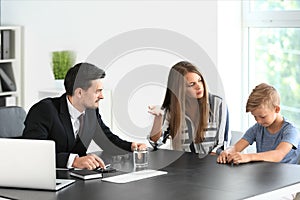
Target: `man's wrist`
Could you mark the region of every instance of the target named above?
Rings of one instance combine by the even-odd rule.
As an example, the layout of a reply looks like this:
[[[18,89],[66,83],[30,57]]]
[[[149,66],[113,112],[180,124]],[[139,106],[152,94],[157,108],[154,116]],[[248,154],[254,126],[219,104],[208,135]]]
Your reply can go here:
[[[76,157],[80,157],[79,156],[78,154],[70,154],[69,157],[67,164],[67,168],[69,169],[73,168],[73,164],[75,160]]]

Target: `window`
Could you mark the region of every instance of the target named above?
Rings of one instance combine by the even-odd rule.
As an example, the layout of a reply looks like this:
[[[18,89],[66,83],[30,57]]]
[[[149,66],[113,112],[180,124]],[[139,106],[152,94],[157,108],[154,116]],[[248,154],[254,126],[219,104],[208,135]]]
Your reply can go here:
[[[260,1],[245,1],[243,6],[244,36],[244,45],[246,48],[244,66],[247,70],[247,74],[248,88],[244,88],[247,94],[244,94],[247,98],[253,88],[259,83],[264,82],[271,84],[279,91],[281,98],[281,112],[283,116],[294,123],[300,129],[300,1]],[[253,125],[254,119],[250,118],[248,121],[248,126]]]
[[[296,10],[300,10],[300,5],[298,1],[292,0],[276,0],[278,1],[270,0],[256,0],[254,1],[250,1],[250,10],[253,11],[281,11]]]

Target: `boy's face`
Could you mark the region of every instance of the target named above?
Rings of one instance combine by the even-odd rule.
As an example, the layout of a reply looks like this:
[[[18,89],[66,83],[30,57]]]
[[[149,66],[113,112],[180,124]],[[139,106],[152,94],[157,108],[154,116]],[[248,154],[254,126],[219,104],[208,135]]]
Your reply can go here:
[[[267,128],[268,127],[271,125],[272,125],[276,118],[279,111],[279,107],[277,105],[276,107],[272,109],[267,107],[260,107],[252,111],[251,112],[251,113],[254,117],[257,122],[258,123],[263,126]]]

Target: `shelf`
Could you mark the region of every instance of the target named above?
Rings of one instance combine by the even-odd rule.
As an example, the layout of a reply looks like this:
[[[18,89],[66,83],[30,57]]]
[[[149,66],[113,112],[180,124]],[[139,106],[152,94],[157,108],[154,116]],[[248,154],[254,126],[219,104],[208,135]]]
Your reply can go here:
[[[21,50],[21,26],[0,26],[1,45],[0,64],[1,73],[0,74],[1,85],[0,89],[0,102],[5,102],[9,101],[11,106],[12,102],[13,103],[18,106],[23,106],[23,86],[22,81],[23,83],[22,75],[23,75],[22,71]],[[14,101],[10,101],[10,99],[14,99]],[[8,106],[6,105],[0,105],[3,106]]]
[[[11,63],[16,61],[16,59],[0,59],[0,63]]]
[[[6,91],[4,92],[0,92],[0,97],[7,96],[16,96],[19,94],[15,91]]]

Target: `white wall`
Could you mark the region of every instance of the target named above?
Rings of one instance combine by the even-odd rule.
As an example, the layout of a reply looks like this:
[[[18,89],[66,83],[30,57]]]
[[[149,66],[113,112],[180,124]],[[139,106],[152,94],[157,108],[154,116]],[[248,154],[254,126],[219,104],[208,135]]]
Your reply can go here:
[[[219,0],[218,3],[218,55],[217,62],[218,70],[221,76],[225,91],[226,98],[229,109],[230,126],[231,130],[239,131],[243,131],[244,129],[242,121],[246,119],[248,114],[245,111],[245,98],[248,98],[242,96],[242,92],[243,84],[247,84],[242,81],[242,37],[241,18],[242,14],[241,9],[242,8],[241,1],[227,1]]]
[[[239,59],[241,54],[239,44],[232,46],[231,42],[239,39],[239,14],[238,1],[224,1],[218,6],[218,1],[167,1],[83,1],[77,0],[71,1],[17,1],[1,0],[1,17],[2,25],[22,25],[24,30],[24,68],[25,108],[27,109],[38,100],[38,90],[54,87],[54,80],[51,69],[50,51],[69,49],[77,51],[77,61],[94,61],[101,67],[106,69],[107,75],[104,82],[106,89],[112,90],[113,98],[113,115],[120,115],[119,108],[126,104],[129,109],[122,110],[129,118],[125,120],[132,128],[117,127],[124,122],[114,120],[113,129],[124,138],[134,138],[138,140],[144,137],[150,129],[152,118],[147,112],[147,104],[161,104],[164,93],[164,87],[167,76],[167,69],[180,60],[187,59],[199,65],[209,82],[209,86],[214,93],[223,93],[222,81],[229,106],[236,114],[231,114],[231,122],[238,116],[236,122],[231,124],[238,127],[240,113],[237,105],[240,94],[239,84],[237,84],[240,71]],[[130,79],[142,84],[138,87],[132,87],[133,91],[129,91],[124,95],[114,94],[115,90],[119,91],[127,88],[123,81]],[[137,70],[144,67],[155,69],[162,67],[155,73],[151,71],[145,74]],[[220,21],[236,31],[233,35],[227,26],[221,26]],[[229,15],[222,9],[227,7],[232,8]],[[232,17],[232,23],[226,22],[226,17]],[[161,81],[154,79],[151,83],[151,77],[161,77]],[[216,64],[221,76],[210,74],[216,74]],[[238,77],[233,82],[232,76]],[[221,77],[222,82],[217,79]],[[221,13],[221,18],[217,11]],[[219,32],[223,30],[225,34]]]

